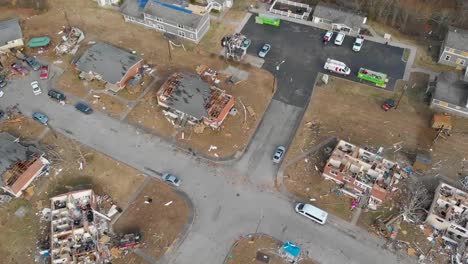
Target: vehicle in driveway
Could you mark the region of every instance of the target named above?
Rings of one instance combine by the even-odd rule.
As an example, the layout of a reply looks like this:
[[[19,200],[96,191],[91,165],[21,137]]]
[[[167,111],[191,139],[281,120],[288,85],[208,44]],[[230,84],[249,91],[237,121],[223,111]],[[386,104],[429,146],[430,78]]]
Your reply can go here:
[[[41,64],[33,57],[29,56],[26,56],[25,59],[26,63],[35,71],[37,71],[41,68]]]
[[[265,58],[267,54],[268,54],[271,49],[271,45],[269,44],[264,44],[258,53],[258,56],[261,58]]]
[[[169,173],[164,173],[162,177],[162,178],[164,181],[169,183],[175,186],[180,186],[181,182],[181,180],[177,177]]]
[[[242,43],[241,48],[245,50],[246,50],[250,47],[251,43],[251,40],[247,38],[245,38]]]
[[[273,162],[276,163],[280,163],[284,155],[286,150],[284,146],[278,146],[276,149],[276,150],[273,156]]]
[[[48,96],[53,99],[59,101],[64,101],[66,100],[66,96],[61,92],[53,89],[50,89],[48,92]]]
[[[16,74],[24,76],[28,74],[29,72],[28,68],[21,62],[19,61],[17,62],[12,64],[11,66],[11,70]]]
[[[361,49],[364,41],[364,37],[360,35],[359,34],[356,38],[354,43],[353,46],[352,50],[356,52],[359,52]]]
[[[35,81],[31,82],[31,84],[32,90],[34,95],[39,95],[43,92],[42,91],[39,85],[38,81]]]
[[[328,213],[310,204],[302,203],[298,203],[297,205],[296,203],[295,211],[299,214],[304,216],[310,219],[311,220],[323,225],[324,223],[325,225],[328,215]]]
[[[48,120],[49,120],[47,116],[44,114],[40,112],[34,112],[32,116],[33,119],[40,123],[44,125],[47,125],[48,124]]]
[[[86,104],[82,102],[78,102],[75,106],[76,109],[81,112],[85,114],[89,114],[93,113],[93,109]]]
[[[336,37],[334,43],[336,45],[340,46],[342,45],[345,38],[345,34],[340,32],[339,32]]]
[[[323,37],[323,43],[326,44],[330,41],[331,41],[332,38],[334,33],[332,32],[334,31],[327,31]]]
[[[44,80],[49,78],[49,66],[47,65],[43,65],[40,67],[40,71],[39,75],[41,80]]]
[[[346,64],[340,61],[335,60],[328,58],[325,64],[324,65],[324,69],[329,71],[332,72],[344,75],[349,75],[351,72],[350,68],[346,66]]]

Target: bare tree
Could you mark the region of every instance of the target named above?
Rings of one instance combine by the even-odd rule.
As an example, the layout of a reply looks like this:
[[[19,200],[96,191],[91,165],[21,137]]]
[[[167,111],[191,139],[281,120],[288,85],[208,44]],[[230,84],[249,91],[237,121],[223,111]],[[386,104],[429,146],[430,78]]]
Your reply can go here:
[[[428,190],[428,189],[424,187],[422,183],[418,182],[412,184],[408,183],[406,189],[406,194],[402,202],[401,212],[386,223],[387,225],[391,224],[402,217],[404,221],[415,223],[422,221],[421,216],[421,212],[427,213],[427,208],[430,204],[432,200],[432,196]]]

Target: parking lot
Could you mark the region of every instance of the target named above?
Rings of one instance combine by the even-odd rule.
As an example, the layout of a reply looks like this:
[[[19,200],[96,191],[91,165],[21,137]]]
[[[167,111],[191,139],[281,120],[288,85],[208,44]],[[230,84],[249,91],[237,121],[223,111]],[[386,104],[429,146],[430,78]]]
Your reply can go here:
[[[266,58],[264,68],[276,75],[278,89],[274,98],[288,104],[300,107],[306,106],[312,90],[318,72],[324,72],[323,66],[327,58],[343,61],[351,70],[351,74],[345,78],[357,81],[357,71],[362,67],[387,74],[389,79],[386,89],[393,90],[396,81],[403,78],[405,63],[402,59],[403,55],[403,49],[365,40],[360,52],[351,51],[355,37],[346,37],[342,46],[336,46],[333,42],[335,37],[326,45],[322,43],[322,37],[326,31],[312,27],[283,21],[279,27],[255,24],[255,16],[252,16],[241,32],[253,41],[247,52],[256,56],[262,45],[268,42],[272,47]],[[276,69],[280,63],[280,69]]]

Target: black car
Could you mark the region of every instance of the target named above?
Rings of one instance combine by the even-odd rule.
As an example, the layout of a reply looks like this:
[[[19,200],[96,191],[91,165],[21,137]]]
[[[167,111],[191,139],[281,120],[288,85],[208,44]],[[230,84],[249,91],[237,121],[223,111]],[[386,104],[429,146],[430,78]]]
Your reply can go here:
[[[93,109],[86,104],[81,102],[80,102],[75,105],[75,107],[76,109],[81,112],[87,114],[91,114],[93,111]]]
[[[38,71],[40,69],[41,65],[34,57],[27,56],[25,59],[25,60],[30,67],[35,71]]]
[[[0,120],[2,120],[5,115],[5,112],[2,110],[0,110]]]
[[[56,90],[51,89],[48,91],[48,95],[49,97],[58,101],[64,101],[66,100],[66,96],[61,92]]]

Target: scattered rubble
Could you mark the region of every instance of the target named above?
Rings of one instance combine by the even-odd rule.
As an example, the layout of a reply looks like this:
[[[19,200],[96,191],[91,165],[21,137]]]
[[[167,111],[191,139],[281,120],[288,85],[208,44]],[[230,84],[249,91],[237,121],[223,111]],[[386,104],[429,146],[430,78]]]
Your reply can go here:
[[[61,34],[65,34],[62,38],[63,41],[57,46],[55,48],[57,56],[58,55],[62,55],[68,53],[75,54],[78,49],[78,45],[85,37],[84,33],[79,28],[75,27],[64,27],[64,31],[58,32]]]

